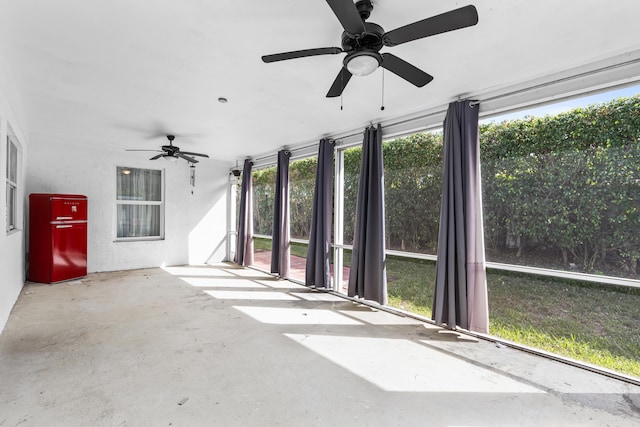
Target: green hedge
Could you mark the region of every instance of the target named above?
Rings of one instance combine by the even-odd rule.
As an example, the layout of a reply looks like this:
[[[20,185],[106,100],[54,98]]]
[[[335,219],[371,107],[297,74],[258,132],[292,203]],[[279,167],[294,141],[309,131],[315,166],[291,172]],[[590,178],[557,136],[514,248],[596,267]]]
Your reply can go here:
[[[583,271],[617,274],[637,273],[637,262],[640,252],[640,173],[640,96],[572,110],[558,115],[510,121],[481,126],[481,151],[487,244],[490,249],[506,249],[510,246],[516,246],[519,256],[528,251],[557,251],[564,267],[570,265]]]
[[[547,267],[570,267],[584,271],[633,276],[637,273],[640,248],[640,96],[635,96],[540,118],[531,117],[480,126],[480,132],[486,245],[493,261],[515,262],[524,255],[537,255]],[[422,133],[384,143],[387,248],[436,254],[441,191],[442,159],[442,133]],[[291,232],[293,237],[308,238],[316,164],[316,157],[292,162],[290,166],[291,188]],[[256,233],[271,234],[275,177],[275,167],[254,172],[255,227]],[[361,149],[357,147],[345,150],[344,171],[345,244],[352,241]]]

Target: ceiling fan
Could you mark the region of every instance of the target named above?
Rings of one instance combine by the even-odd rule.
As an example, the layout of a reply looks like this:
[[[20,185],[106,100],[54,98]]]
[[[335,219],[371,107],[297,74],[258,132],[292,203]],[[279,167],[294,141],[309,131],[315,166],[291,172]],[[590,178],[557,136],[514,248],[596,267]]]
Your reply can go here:
[[[352,75],[368,75],[380,66],[404,79],[418,87],[422,87],[431,81],[433,77],[409,63],[390,53],[378,53],[384,46],[391,47],[415,40],[475,25],[478,21],[477,9],[470,5],[437,15],[387,32],[379,25],[367,21],[373,8],[372,0],[361,0],[354,4],[352,0],[326,0],[344,29],[342,36],[342,47],[330,47],[301,50],[262,56],[262,61],[268,63],[310,56],[326,55],[343,53],[347,54],[343,61],[343,67],[338,74],[327,94],[326,97],[337,97],[341,95]]]
[[[125,151],[150,151],[159,152],[161,153],[154,156],[149,160],[155,160],[161,158],[174,161],[180,158],[184,159],[193,164],[200,162],[192,156],[196,156],[208,158],[210,157],[206,154],[191,152],[181,151],[179,147],[172,145],[175,136],[170,134],[166,136],[169,141],[169,145],[165,145],[161,146],[161,150],[130,149]]]

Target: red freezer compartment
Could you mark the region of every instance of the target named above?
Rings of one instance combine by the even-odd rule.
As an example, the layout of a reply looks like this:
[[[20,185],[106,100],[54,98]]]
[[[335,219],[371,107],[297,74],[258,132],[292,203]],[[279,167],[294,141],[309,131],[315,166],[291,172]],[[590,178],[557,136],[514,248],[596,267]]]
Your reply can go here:
[[[67,197],[61,196],[63,197],[53,197],[50,199],[51,203],[51,221],[87,221],[87,198],[82,196],[73,197],[75,196]]]

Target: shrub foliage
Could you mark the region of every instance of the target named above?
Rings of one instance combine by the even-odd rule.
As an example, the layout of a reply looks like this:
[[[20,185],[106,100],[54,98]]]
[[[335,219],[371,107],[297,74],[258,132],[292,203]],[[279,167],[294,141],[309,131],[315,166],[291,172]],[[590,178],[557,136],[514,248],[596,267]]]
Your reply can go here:
[[[529,117],[524,119],[482,126],[481,131],[481,155],[484,191],[485,232],[488,249],[502,250],[515,246],[520,256],[525,252],[557,252],[563,265],[591,272],[606,272],[610,274],[633,274],[637,272],[637,263],[640,252],[640,97],[636,96],[541,118]]]
[[[486,246],[491,260],[517,262],[524,255],[535,255],[546,263],[545,267],[571,268],[617,275],[637,275],[640,250],[640,95],[576,109],[553,116],[533,117],[481,125],[480,132]],[[384,142],[386,231],[388,248],[423,253],[436,254],[442,181],[442,133],[422,133]],[[290,170],[291,237],[308,238],[316,167],[316,157],[291,162]],[[254,171],[254,219],[256,233],[271,235],[272,228],[275,168]],[[352,242],[361,148],[350,148],[344,152],[344,242]]]

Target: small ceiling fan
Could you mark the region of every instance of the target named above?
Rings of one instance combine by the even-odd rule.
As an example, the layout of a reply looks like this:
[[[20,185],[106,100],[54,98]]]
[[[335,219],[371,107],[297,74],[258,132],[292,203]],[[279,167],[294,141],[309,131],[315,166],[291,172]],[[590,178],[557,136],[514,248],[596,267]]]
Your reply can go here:
[[[311,56],[347,53],[343,61],[343,66],[325,97],[337,97],[341,95],[352,75],[368,75],[380,66],[404,79],[418,87],[422,87],[431,81],[433,77],[409,63],[390,53],[378,53],[384,47],[391,47],[415,40],[475,25],[479,21],[476,7],[470,5],[428,18],[387,32],[379,25],[367,21],[373,8],[372,0],[361,0],[354,4],[352,0],[326,0],[344,29],[341,39],[342,47],[330,47],[301,50],[262,56],[262,60],[266,63]]]
[[[161,158],[168,160],[177,160],[179,157],[193,164],[200,162],[192,156],[196,156],[208,158],[210,157],[206,154],[191,152],[181,151],[179,147],[173,145],[172,143],[176,136],[170,134],[166,136],[169,141],[169,145],[165,145],[161,146],[161,150],[132,149],[125,150],[127,151],[148,151],[159,152],[161,153],[154,156],[149,160],[155,160]]]

